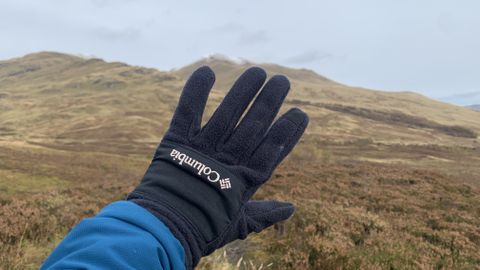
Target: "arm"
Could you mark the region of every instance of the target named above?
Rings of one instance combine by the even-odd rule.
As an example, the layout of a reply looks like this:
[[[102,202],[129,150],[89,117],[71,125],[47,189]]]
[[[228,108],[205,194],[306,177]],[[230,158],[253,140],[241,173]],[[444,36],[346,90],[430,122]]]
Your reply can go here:
[[[85,219],[76,226],[63,240],[44,263],[40,269],[161,269],[165,270],[174,269],[184,269],[184,252],[180,243],[163,223],[143,208],[132,202],[120,201],[111,204],[104,208],[97,216]]]

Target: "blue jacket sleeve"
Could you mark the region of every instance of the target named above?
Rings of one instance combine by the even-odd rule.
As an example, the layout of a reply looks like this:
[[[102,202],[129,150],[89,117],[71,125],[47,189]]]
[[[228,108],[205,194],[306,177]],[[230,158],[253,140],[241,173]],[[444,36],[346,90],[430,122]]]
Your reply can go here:
[[[111,204],[104,208],[97,216],[85,219],[78,224],[63,240],[46,260],[40,269],[156,269],[169,270],[185,269],[184,258],[184,251],[180,243],[172,234],[166,226],[148,211],[134,203],[126,201],[120,201]]]

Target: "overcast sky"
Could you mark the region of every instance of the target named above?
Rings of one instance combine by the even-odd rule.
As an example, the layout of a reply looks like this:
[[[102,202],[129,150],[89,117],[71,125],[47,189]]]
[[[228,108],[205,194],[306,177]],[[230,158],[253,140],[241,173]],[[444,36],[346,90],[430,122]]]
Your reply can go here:
[[[0,59],[7,59],[33,52],[45,50],[97,56],[101,58],[167,70],[184,65],[211,54],[218,53],[237,58],[243,58],[257,62],[271,62],[294,67],[305,67],[343,83],[377,89],[394,91],[405,90],[416,91],[435,98],[460,95],[464,98],[466,93],[480,92],[480,1],[476,0],[401,0],[378,0],[284,1],[280,0],[232,1],[203,1],[115,0],[0,0]],[[458,103],[470,103],[468,94],[467,99]]]

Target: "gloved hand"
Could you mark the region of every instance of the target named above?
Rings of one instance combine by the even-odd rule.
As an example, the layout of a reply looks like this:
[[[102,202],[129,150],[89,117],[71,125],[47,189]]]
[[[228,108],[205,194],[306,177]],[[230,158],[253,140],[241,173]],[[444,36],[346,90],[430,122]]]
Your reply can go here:
[[[166,224],[184,248],[186,256],[186,266],[189,270],[196,266],[201,257],[209,254],[228,243],[237,239],[245,239],[250,232],[258,232],[278,222],[288,219],[294,213],[294,206],[288,202],[266,201],[254,201],[250,199],[257,189],[268,180],[275,168],[293,148],[303,133],[308,123],[308,116],[298,108],[291,109],[271,125],[290,88],[290,83],[286,77],[277,75],[271,78],[260,91],[266,79],[266,71],[257,67],[250,68],[241,75],[206,125],[201,127],[202,116],[209,93],[215,81],[215,76],[212,70],[206,66],[198,69],[191,75],[184,88],[169,128],[155,153],[153,160],[142,181],[127,198],[150,211]],[[260,92],[248,112],[237,126],[243,113],[259,91]]]

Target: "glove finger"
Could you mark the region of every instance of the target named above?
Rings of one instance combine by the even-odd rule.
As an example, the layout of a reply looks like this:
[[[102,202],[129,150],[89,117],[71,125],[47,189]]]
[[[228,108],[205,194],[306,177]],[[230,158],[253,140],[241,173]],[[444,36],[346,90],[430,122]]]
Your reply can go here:
[[[290,84],[288,79],[284,76],[278,75],[271,78],[266,84],[256,99],[248,112],[226,143],[223,151],[238,159],[249,156],[255,147],[260,142],[268,128],[277,114],[290,88]]]
[[[215,145],[223,139],[229,137],[229,135],[236,125],[239,119],[251,101],[255,96],[265,81],[266,77],[266,74],[264,70],[258,67],[252,67],[244,72],[237,80],[231,89],[206,125],[204,127],[199,135],[198,141],[204,146],[207,147]]]
[[[253,201],[253,200],[246,203],[246,207],[245,211],[248,233],[255,232],[259,232],[268,227],[285,220],[292,216],[294,212],[295,208],[293,204],[287,202],[271,201]]]
[[[250,200],[245,205],[245,213],[241,217],[236,225],[236,226],[231,227],[230,231],[214,245],[214,249],[218,249],[226,244],[238,239],[246,239],[251,232],[259,232],[266,228],[289,218],[293,214],[295,207],[291,203],[275,201],[262,201]]]
[[[197,69],[190,77],[187,81],[182,92],[179,102],[171,122],[169,131],[180,138],[187,138],[198,133],[200,129],[202,117],[208,97],[210,91],[215,81],[215,74],[209,67],[204,66]]]
[[[273,125],[266,135],[249,160],[247,164],[248,167],[259,172],[261,174],[265,176],[263,178],[265,182],[275,168],[295,146],[304,132],[308,124],[309,119],[306,113],[297,108],[293,108],[280,117]],[[263,184],[263,182],[253,184],[259,185]]]

